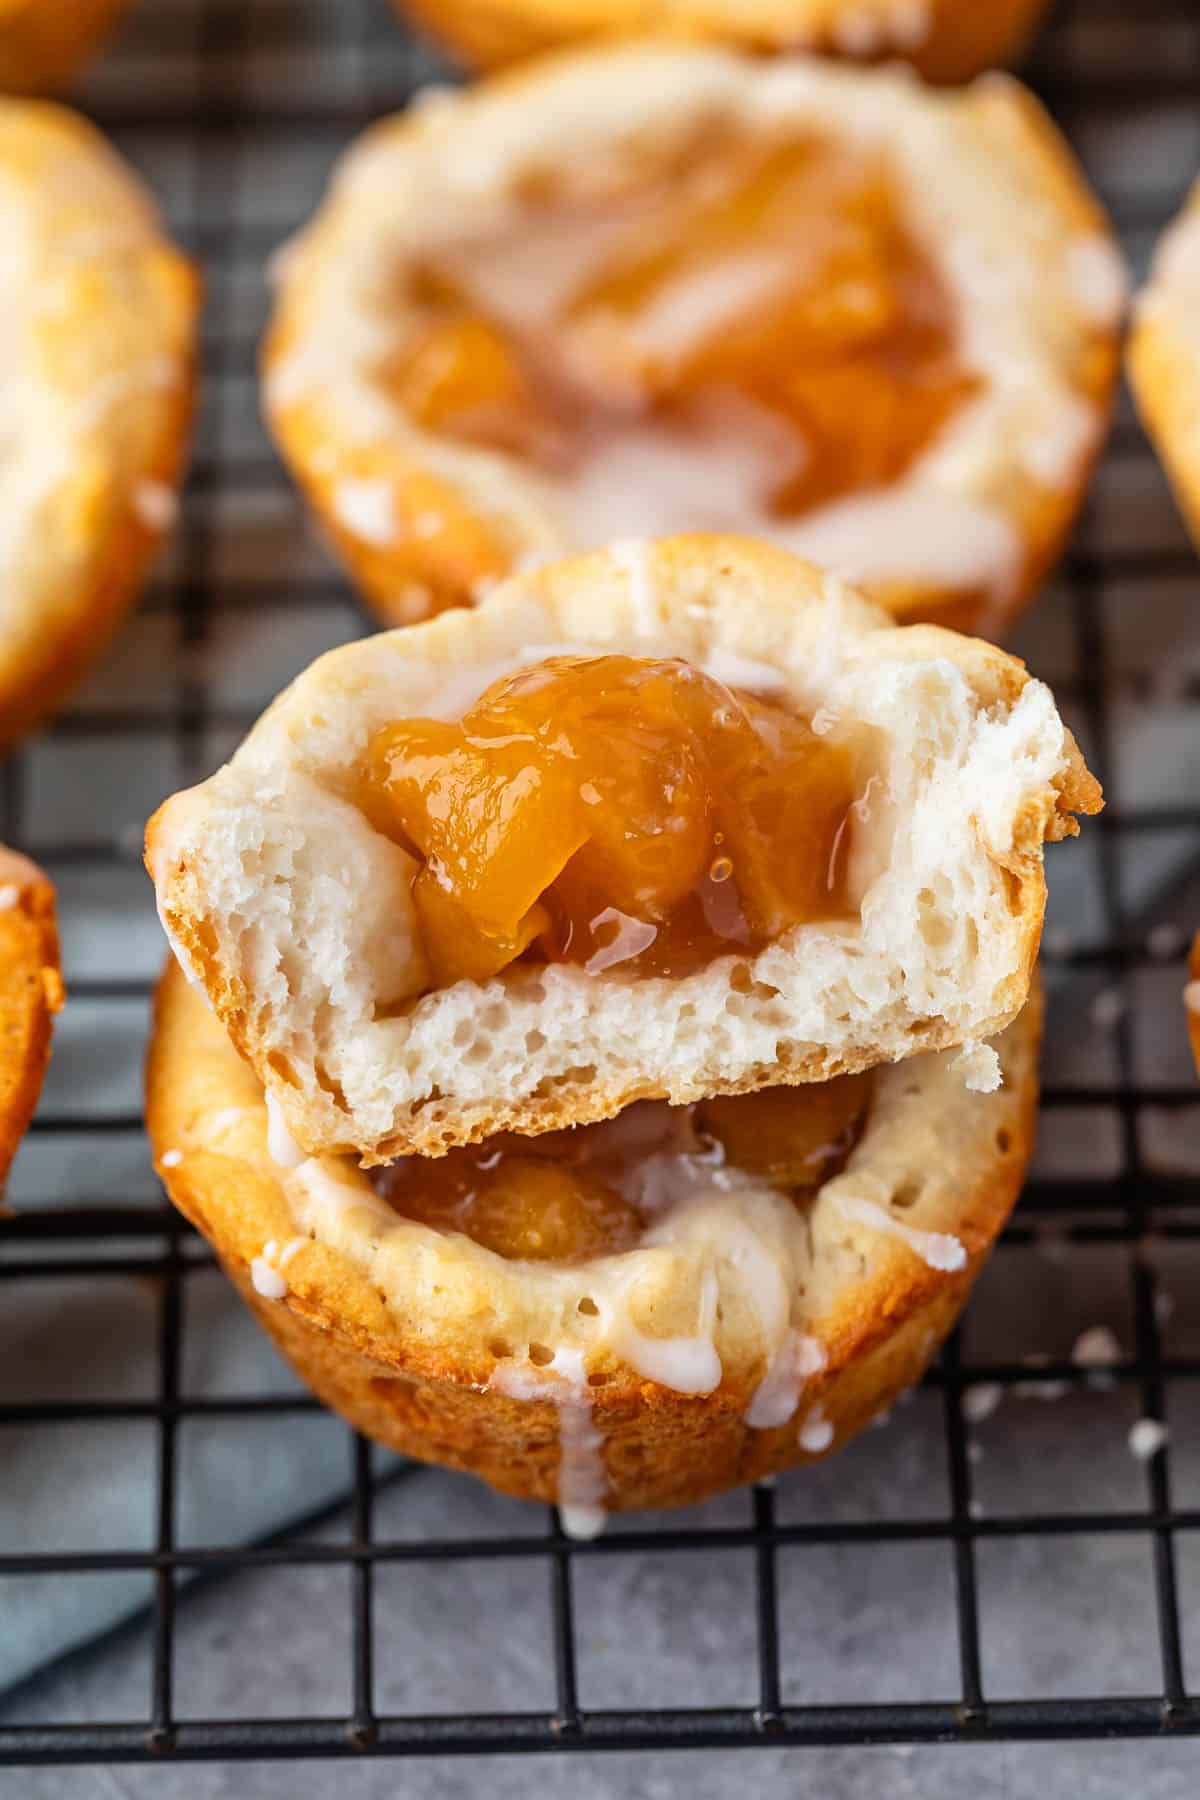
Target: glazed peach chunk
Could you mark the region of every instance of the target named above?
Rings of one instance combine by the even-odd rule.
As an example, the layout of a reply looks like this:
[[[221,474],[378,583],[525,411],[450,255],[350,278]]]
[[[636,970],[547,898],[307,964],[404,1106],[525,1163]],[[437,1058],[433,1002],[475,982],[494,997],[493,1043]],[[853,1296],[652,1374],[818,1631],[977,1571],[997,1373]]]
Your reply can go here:
[[[428,430],[520,456],[567,478],[637,426],[693,444],[745,437],[765,472],[758,501],[765,518],[790,519],[852,492],[897,480],[977,386],[955,355],[955,307],[944,278],[907,223],[885,156],[815,138],[782,142],[712,129],[673,163],[614,179],[588,198],[565,179],[540,183],[518,203],[504,238],[455,246],[409,273],[407,299],[423,322],[384,363],[381,376],[410,416]],[[677,530],[708,522],[681,516]]]
[[[412,896],[432,987],[489,979],[517,959],[579,963],[592,975],[619,966],[643,974],[681,974],[725,952],[760,949],[798,924],[849,916],[847,873],[861,756],[859,747],[815,734],[809,722],[780,702],[733,690],[680,659],[554,657],[493,683],[458,723],[419,718],[395,723],[374,736],[363,773],[363,803],[376,825],[418,858]]]
[[[438,1159],[409,1157],[374,1172],[376,1188],[400,1214],[442,1231],[463,1233],[494,1253],[513,1260],[571,1262],[632,1248],[653,1215],[642,1200],[641,1174],[650,1158],[702,1158],[705,1168],[719,1164],[787,1191],[801,1205],[843,1165],[860,1133],[870,1104],[871,1076],[866,1074],[677,1107],[660,1102],[639,1102],[611,1120],[528,1138],[506,1133]]]

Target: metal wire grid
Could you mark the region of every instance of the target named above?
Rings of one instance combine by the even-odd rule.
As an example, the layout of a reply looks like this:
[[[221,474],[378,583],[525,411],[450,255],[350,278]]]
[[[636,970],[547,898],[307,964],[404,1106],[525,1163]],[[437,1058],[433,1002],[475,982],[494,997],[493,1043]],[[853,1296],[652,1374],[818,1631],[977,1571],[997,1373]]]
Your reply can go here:
[[[353,1522],[348,1542],[298,1541],[294,1530],[255,1544],[180,1545],[176,1530],[177,1430],[186,1417],[270,1419],[317,1406],[303,1395],[188,1398],[179,1383],[189,1279],[212,1260],[168,1206],[107,1201],[30,1210],[0,1223],[0,1280],[16,1284],[60,1276],[149,1276],[158,1286],[157,1392],[151,1399],[13,1403],[0,1408],[0,1426],[145,1419],[158,1433],[154,1545],[140,1552],[83,1550],[0,1556],[0,1576],[39,1577],[141,1569],[153,1579],[151,1686],[146,1713],[125,1723],[0,1725],[0,1763],[895,1742],[1200,1732],[1200,1700],[1186,1688],[1176,1561],[1179,1534],[1200,1529],[1200,1509],[1172,1506],[1170,1451],[1149,1460],[1143,1507],[978,1517],[963,1392],[983,1379],[1007,1390],[1030,1378],[1026,1362],[966,1362],[956,1336],[927,1380],[942,1402],[948,1471],[946,1507],[937,1517],[783,1523],[767,1486],[750,1494],[742,1526],[672,1524],[573,1544],[549,1516],[544,1535],[380,1542],[372,1530],[377,1491],[371,1445],[351,1436],[346,1470]],[[287,221],[258,213],[250,163],[317,152],[326,161],[349,133],[435,72],[431,56],[399,33],[382,1],[307,15],[281,0],[187,0],[177,7],[145,9],[132,81],[96,88],[92,111],[129,151],[161,173],[163,151],[176,159],[175,230],[206,266],[210,297],[205,327],[206,405],[176,553],[145,604],[162,612],[175,641],[165,707],[78,708],[55,726],[58,740],[95,744],[119,733],[151,748],[169,736],[179,780],[198,779],[258,708],[214,700],[208,675],[217,612],[343,607],[345,632],[357,628],[343,582],[327,570],[231,582],[222,571],[222,509],[247,490],[298,509],[279,465],[263,443],[231,448],[227,431],[232,395],[252,388],[256,330],[245,325],[238,287],[312,201],[297,193]],[[977,1547],[991,1539],[1079,1534],[1150,1534],[1161,1681],[1142,1695],[994,1701],[984,1689]],[[666,1557],[683,1550],[752,1552],[758,1665],[758,1704],[730,1708],[586,1709],[580,1704],[573,1576],[581,1560],[641,1549]],[[958,1691],[913,1703],[796,1705],[784,1700],[777,1554],[795,1545],[947,1544],[954,1562]],[[376,1572],[390,1563],[454,1564],[463,1558],[528,1558],[546,1570],[556,1702],[550,1711],[383,1717],[375,1704],[372,1613]],[[179,1577],[328,1562],[351,1570],[351,1707],[342,1718],[182,1720],[175,1691],[175,1620]],[[1047,1089],[1047,1115],[1104,1105],[1120,1119],[1121,1165],[1113,1176],[1071,1175],[1032,1182],[1006,1241],[1027,1245],[1047,1220],[1071,1243],[1125,1246],[1135,1328],[1133,1354],[1111,1373],[1136,1391],[1145,1416],[1163,1417],[1167,1378],[1200,1379],[1200,1359],[1163,1355],[1153,1259],[1140,1253],[1151,1225],[1168,1242],[1200,1241],[1200,1179],[1146,1166],[1138,1120],[1148,1106],[1175,1112],[1196,1101],[1189,1086],[1139,1083],[1130,1010],[1115,1026],[1116,1081]],[[1181,541],[1112,549],[1085,522],[1055,603],[1070,609],[1074,674],[1058,684],[1079,707],[1092,761],[1112,795],[1108,812],[1089,828],[1098,844],[1103,940],[1065,959],[1129,999],[1146,959],[1146,911],[1131,913],[1121,887],[1121,849],[1167,834],[1191,834],[1187,876],[1200,871],[1200,810],[1188,803],[1127,810],[1118,787],[1108,697],[1124,678],[1108,648],[1103,601],[1114,582],[1135,582],[1149,608],[1164,583],[1196,580],[1196,565]],[[1069,132],[1083,140],[1100,113],[1139,116],[1200,96],[1200,27],[1188,0],[1147,0],[1132,28],[1121,0],[1060,9],[1037,64],[1038,85]],[[31,832],[28,759],[16,755],[0,772],[0,838],[29,845],[54,875],[97,875],[130,863],[125,836]],[[334,50],[353,59],[350,75],[252,91],[256,45],[289,46],[306,17],[318,66]],[[1176,208],[1190,163],[1108,199],[1136,259]],[[82,1109],[37,1119],[34,1134],[138,1134],[136,1114]],[[145,999],[148,982],[134,975],[73,982],[73,1001]],[[1118,424],[1109,465],[1147,470],[1149,451],[1127,413]],[[171,61],[190,30],[184,87],[137,77]],[[1041,1381],[1082,1385],[1087,1373],[1066,1360],[1038,1368]]]

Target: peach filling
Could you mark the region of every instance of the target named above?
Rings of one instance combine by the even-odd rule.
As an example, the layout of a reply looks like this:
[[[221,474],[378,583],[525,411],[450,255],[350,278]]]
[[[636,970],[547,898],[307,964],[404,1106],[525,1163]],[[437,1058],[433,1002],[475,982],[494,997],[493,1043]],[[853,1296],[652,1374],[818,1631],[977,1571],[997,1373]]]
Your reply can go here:
[[[378,731],[367,750],[360,799],[375,824],[419,860],[411,893],[432,987],[490,978],[518,959],[576,963],[593,975],[618,966],[643,974],[679,975],[730,951],[758,951],[798,924],[853,916],[846,882],[855,804],[860,788],[858,746],[815,733],[807,720],[777,701],[733,690],[682,660],[565,656],[549,659],[494,682],[458,723],[409,718]]]
[[[417,325],[380,368],[381,378],[408,414],[427,430],[522,457],[566,477],[638,425],[697,446],[749,437],[767,474],[757,503],[766,519],[788,520],[843,495],[897,480],[977,385],[955,355],[956,309],[945,280],[905,219],[886,157],[818,138],[747,140],[717,126],[655,175],[610,177],[604,193],[587,197],[563,181],[542,183],[517,202],[515,219],[503,236],[456,246],[408,271],[405,298]],[[671,528],[685,529],[710,522],[682,516]]]
[[[442,1231],[462,1233],[500,1256],[520,1260],[570,1262],[622,1251],[633,1246],[654,1214],[650,1186],[641,1179],[650,1158],[700,1156],[721,1161],[790,1193],[799,1206],[842,1167],[861,1131],[870,1099],[871,1075],[856,1075],[802,1087],[773,1089],[679,1108],[655,1101],[636,1104],[614,1119],[530,1138],[501,1133],[480,1145],[454,1150],[442,1158],[407,1158],[374,1172],[375,1187],[401,1215]]]

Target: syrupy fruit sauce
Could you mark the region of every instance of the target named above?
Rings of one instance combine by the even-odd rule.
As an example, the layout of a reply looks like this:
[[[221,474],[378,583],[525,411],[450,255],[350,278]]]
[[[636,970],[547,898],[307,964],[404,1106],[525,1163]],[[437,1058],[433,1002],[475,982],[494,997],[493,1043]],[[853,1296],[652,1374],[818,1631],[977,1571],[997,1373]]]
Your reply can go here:
[[[477,1146],[454,1150],[442,1158],[405,1158],[372,1173],[375,1189],[402,1215],[445,1232],[460,1232],[505,1258],[569,1263],[629,1249],[656,1215],[671,1184],[670,1158],[700,1158],[766,1181],[789,1194],[801,1205],[841,1167],[862,1130],[870,1099],[870,1074],[675,1107],[659,1102],[639,1103],[612,1120],[532,1137],[500,1134]]]
[[[729,952],[754,953],[796,925],[850,916],[847,872],[862,774],[859,747],[813,731],[810,722],[779,701],[733,690],[682,660],[608,656],[552,658],[493,683],[457,723],[419,718],[395,722],[374,736],[361,773],[361,801],[375,825],[420,859],[412,890],[431,988],[491,977],[517,959],[580,964],[593,975],[615,967],[642,975],[681,975]]]
[[[740,134],[717,124],[669,162],[643,162],[585,195],[571,173],[536,184],[499,235],[452,246],[405,272],[405,304],[419,322],[386,358],[379,375],[407,413],[425,428],[477,446],[505,451],[568,480],[637,430],[690,449],[744,439],[756,451],[755,503],[766,519],[789,520],[849,493],[896,481],[977,386],[956,353],[956,308],[944,277],[905,219],[894,176],[883,155],[820,138]],[[692,515],[694,496],[662,528],[683,530],[715,525],[715,518]]]

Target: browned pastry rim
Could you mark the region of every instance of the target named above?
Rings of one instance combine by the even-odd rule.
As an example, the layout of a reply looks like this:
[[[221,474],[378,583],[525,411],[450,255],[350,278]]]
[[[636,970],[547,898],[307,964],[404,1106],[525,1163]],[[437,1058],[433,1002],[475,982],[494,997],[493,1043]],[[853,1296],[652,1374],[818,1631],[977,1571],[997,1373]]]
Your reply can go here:
[[[174,1202],[210,1241],[234,1284],[304,1380],[358,1429],[407,1455],[474,1473],[509,1495],[541,1500],[557,1499],[562,1415],[553,1400],[511,1397],[496,1386],[498,1344],[488,1298],[487,1253],[467,1240],[397,1220],[395,1230],[413,1253],[384,1262],[380,1248],[390,1232],[365,1210],[344,1243],[303,1233],[281,1170],[270,1158],[263,1090],[174,963],[160,982],[148,1065],[147,1118],[157,1166]],[[684,1504],[812,1458],[843,1443],[919,1377],[955,1320],[1018,1193],[1033,1141],[1040,1003],[1036,996],[998,1044],[1006,1082],[996,1094],[970,1096],[944,1073],[951,1057],[922,1058],[885,1073],[895,1104],[875,1103],[892,1121],[893,1161],[928,1170],[927,1187],[892,1217],[926,1234],[951,1231],[965,1253],[959,1269],[934,1268],[899,1237],[840,1220],[822,1188],[813,1207],[815,1315],[807,1325],[825,1360],[790,1420],[773,1429],[753,1429],[745,1417],[763,1370],[760,1346],[739,1344],[727,1319],[720,1341],[723,1375],[715,1392],[684,1394],[644,1378],[602,1344],[585,1354],[591,1426],[601,1437],[608,1510]],[[875,1107],[858,1151],[880,1166]],[[538,1265],[503,1265],[507,1283],[536,1285]],[[279,1269],[278,1299],[263,1291],[264,1245],[268,1270]],[[823,1283],[843,1246],[855,1254]],[[443,1253],[451,1280],[434,1280]]]
[[[0,1191],[37,1101],[50,1052],[52,1017],[62,1006],[63,996],[53,888],[39,870],[26,860],[0,848]]]

